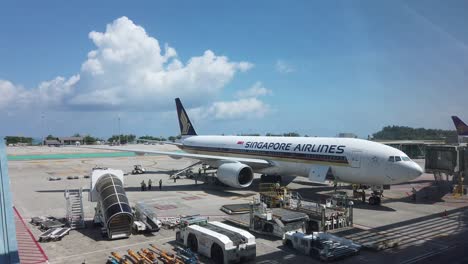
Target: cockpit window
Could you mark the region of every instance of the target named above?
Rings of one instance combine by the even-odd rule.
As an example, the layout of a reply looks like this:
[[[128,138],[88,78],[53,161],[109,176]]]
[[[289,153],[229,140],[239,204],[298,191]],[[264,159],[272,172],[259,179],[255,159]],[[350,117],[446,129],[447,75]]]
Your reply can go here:
[[[395,156],[395,162],[401,161],[401,157],[399,156]]]
[[[412,160],[408,157],[404,156],[402,156],[402,160],[405,161],[410,161]]]
[[[388,160],[390,162],[394,162],[395,158],[394,160],[395,157],[394,156],[390,156]]]

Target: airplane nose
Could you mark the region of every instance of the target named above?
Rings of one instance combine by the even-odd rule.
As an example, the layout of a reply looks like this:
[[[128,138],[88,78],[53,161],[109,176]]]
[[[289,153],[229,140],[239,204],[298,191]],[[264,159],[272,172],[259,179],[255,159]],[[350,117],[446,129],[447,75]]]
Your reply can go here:
[[[420,176],[424,173],[424,170],[416,163],[414,163],[410,170],[409,175],[410,173],[411,178],[415,179],[416,178]]]

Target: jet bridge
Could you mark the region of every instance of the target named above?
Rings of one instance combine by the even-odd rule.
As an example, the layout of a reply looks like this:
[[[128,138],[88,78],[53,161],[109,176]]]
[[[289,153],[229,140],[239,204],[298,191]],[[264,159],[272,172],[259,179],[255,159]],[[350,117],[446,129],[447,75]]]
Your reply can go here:
[[[452,184],[454,185],[453,194],[457,196],[463,195],[467,193],[466,182],[468,170],[468,147],[465,145],[439,145],[426,148],[425,165],[425,171],[428,173],[433,173],[436,181],[436,183],[444,182],[443,177],[443,173],[447,177],[445,182],[449,182],[449,176],[452,176]]]
[[[102,234],[111,239],[125,238],[131,235],[133,220],[133,214],[123,186],[123,173],[121,170],[105,169],[99,168],[92,171],[91,184],[89,200],[92,202],[98,202],[95,211],[94,223],[103,225]]]

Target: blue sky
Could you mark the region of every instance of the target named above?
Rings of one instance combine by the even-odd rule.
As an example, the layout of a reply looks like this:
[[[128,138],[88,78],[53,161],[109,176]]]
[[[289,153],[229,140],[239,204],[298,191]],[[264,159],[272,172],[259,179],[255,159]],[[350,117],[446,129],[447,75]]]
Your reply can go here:
[[[353,132],[364,138],[387,125],[405,125],[418,127],[454,129],[449,116],[455,114],[466,120],[468,116],[466,101],[468,94],[468,4],[464,1],[422,1],[276,1],[149,1],[136,4],[122,1],[77,2],[49,1],[2,1],[0,11],[0,120],[3,125],[0,134],[11,135],[41,136],[45,134],[68,135],[78,132],[107,136],[118,132],[117,120],[120,116],[122,133],[134,133],[138,135],[171,135],[179,133],[173,103],[173,97],[181,97],[194,121],[198,133],[209,134],[263,133],[296,131],[302,134],[333,137],[340,132]],[[168,53],[166,45],[174,50]]]

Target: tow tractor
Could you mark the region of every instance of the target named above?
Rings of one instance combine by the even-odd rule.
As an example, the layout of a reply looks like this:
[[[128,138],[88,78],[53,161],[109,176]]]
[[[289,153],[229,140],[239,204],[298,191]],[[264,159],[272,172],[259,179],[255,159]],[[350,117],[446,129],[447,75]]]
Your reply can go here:
[[[134,170],[133,168],[132,173],[133,175],[138,174],[143,174],[145,173],[145,169],[141,166],[143,165],[134,165]]]
[[[214,263],[221,264],[234,263],[238,262],[243,263],[247,261],[255,259],[256,253],[256,246],[255,237],[247,231],[227,225],[217,221],[209,222],[198,215],[186,218],[181,218],[179,229],[176,233],[176,242],[177,242],[187,247],[192,251],[200,254],[212,259]]]

